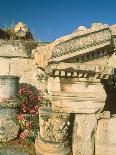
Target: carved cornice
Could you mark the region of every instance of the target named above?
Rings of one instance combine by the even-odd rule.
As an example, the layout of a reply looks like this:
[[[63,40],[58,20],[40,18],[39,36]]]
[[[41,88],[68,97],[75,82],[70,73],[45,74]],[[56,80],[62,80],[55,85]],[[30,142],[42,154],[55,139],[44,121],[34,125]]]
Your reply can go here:
[[[90,78],[105,79],[109,78],[109,77],[112,73],[113,72],[113,68],[112,67],[108,67],[99,65],[95,66],[96,65],[89,66],[91,65],[85,65],[74,63],[58,63],[60,64],[55,64],[51,65],[46,69],[50,76],[55,77],[63,77],[78,78]]]
[[[54,47],[54,49],[52,51],[52,56],[50,60],[51,61],[58,61],[58,59],[55,58],[59,58],[59,61],[61,61],[62,60],[70,57],[70,58],[76,55],[86,53],[96,49],[110,44],[111,38],[111,32],[109,28],[110,27],[106,27],[104,28],[103,28],[99,30],[94,31],[92,30],[87,31],[87,33],[80,35],[78,35],[75,37],[60,43]],[[67,55],[69,55],[65,58],[62,57],[65,56]],[[72,53],[76,53],[74,54],[72,56]],[[60,58],[61,57],[63,58]]]
[[[99,23],[93,23],[90,29],[87,29],[84,27],[79,28],[74,32],[70,34],[57,39],[51,43],[50,44],[46,44],[46,46],[41,46],[34,49],[32,53],[33,53],[35,63],[41,68],[45,68],[48,64],[56,62],[69,62],[71,59],[71,62],[74,62],[74,58],[75,59],[81,56],[85,56],[85,57],[92,54],[95,55],[94,59],[95,57],[96,59],[96,54],[98,55],[97,57],[100,57],[102,53],[102,55],[104,55],[114,51],[114,47],[111,40],[111,31],[110,26]],[[102,48],[102,50],[99,54],[99,49],[100,51]]]

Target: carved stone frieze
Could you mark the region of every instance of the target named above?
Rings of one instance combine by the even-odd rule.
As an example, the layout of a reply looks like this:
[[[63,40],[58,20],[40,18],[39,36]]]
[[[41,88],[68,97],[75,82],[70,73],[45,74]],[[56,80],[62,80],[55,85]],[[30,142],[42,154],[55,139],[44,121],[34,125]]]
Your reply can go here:
[[[85,35],[85,34],[81,36],[78,36],[72,39],[61,43],[56,46],[55,47],[52,52],[52,58],[54,57],[58,57],[66,54],[76,52],[74,51],[79,51],[83,49],[91,47],[97,45],[101,44],[110,40],[111,38],[111,34],[109,28],[105,28],[105,29],[89,33]]]
[[[33,50],[34,60],[37,65],[42,68],[46,68],[44,67],[48,65],[48,63],[55,62],[57,61],[58,62],[62,61],[67,60],[74,57],[82,54],[86,54],[97,49],[104,48],[102,47],[109,46],[111,43],[111,33],[110,29],[108,25],[98,24],[94,24],[90,29],[82,28],[80,30],[80,28],[76,31],[70,34],[57,39],[51,43],[44,46],[37,47],[37,48]]]

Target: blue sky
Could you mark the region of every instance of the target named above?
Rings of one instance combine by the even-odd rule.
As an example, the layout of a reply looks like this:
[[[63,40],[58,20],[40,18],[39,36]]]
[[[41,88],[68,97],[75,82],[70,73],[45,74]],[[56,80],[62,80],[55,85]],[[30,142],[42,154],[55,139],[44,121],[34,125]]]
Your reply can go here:
[[[88,27],[94,22],[99,22],[106,23],[110,25],[116,23],[116,0],[0,0],[0,27],[3,27],[4,25],[8,25],[8,26],[14,22],[14,21],[17,22],[21,21],[28,25],[28,26],[32,32],[36,37],[37,38],[43,41],[52,41],[59,37],[70,33],[80,26],[81,25]]]

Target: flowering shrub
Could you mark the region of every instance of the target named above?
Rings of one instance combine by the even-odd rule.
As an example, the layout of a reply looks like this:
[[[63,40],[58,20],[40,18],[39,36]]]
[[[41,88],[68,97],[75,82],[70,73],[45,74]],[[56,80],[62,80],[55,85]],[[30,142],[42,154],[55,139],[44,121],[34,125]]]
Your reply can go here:
[[[39,129],[39,115],[38,111],[42,97],[40,94],[41,93],[37,93],[33,92],[30,88],[22,88],[18,90],[17,97],[18,101],[19,113],[17,119],[18,119],[18,123],[20,126],[20,131],[21,129],[19,136],[20,139],[24,139],[28,137],[29,138],[34,138],[36,136],[37,132]]]
[[[41,95],[39,95],[36,93],[37,94],[33,93],[33,91],[29,88],[23,88],[19,89],[19,90],[17,94],[18,101],[19,107],[19,111],[22,113],[37,114],[38,114],[39,105],[41,101],[41,97],[42,99]]]

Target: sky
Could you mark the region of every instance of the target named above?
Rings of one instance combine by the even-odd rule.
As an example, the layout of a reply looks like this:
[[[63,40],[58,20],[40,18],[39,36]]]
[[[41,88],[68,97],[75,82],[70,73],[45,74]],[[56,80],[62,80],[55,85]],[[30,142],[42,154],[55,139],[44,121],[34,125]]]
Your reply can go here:
[[[88,28],[90,27],[92,23],[102,23],[111,25],[116,23],[116,0],[0,0],[0,27],[9,26],[14,24],[12,23],[22,22],[26,24],[34,36],[37,40],[46,41],[52,41],[62,36],[69,34],[79,27],[79,26],[83,25]]]

